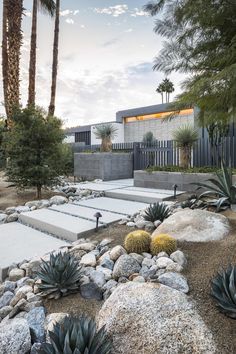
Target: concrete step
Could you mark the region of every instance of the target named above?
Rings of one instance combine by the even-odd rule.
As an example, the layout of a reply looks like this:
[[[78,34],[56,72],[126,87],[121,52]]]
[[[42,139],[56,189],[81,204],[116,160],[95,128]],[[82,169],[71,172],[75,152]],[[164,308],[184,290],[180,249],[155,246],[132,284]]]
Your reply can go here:
[[[29,212],[25,213],[21,213],[19,219],[23,224],[28,225],[35,228],[39,230],[56,236],[62,239],[71,241],[75,241],[79,238],[91,233],[96,227],[95,221],[91,221],[72,216],[55,211],[47,209],[42,209]],[[102,224],[99,225],[101,228]]]
[[[150,205],[145,203],[124,200],[105,197],[100,197],[102,198],[97,198],[76,202],[74,203],[77,205],[88,207],[98,210],[107,211],[114,213],[116,213],[127,216],[128,215],[132,215],[139,211],[144,209],[148,207]]]
[[[137,190],[123,189],[118,189],[114,190],[106,191],[105,194],[106,197],[120,199],[128,201],[133,201],[146,203],[150,204],[151,203],[160,202],[166,200],[167,200],[173,196],[171,195],[160,193],[152,193],[144,191]]]
[[[0,252],[0,281],[2,281],[6,278],[8,269],[13,263],[19,263],[25,260],[29,260],[35,257],[40,257],[52,251],[57,250],[61,247],[68,245],[68,243],[46,234],[16,222],[5,224],[0,225],[0,245],[1,243]]]
[[[100,211],[100,210],[73,204],[65,204],[64,205],[54,206],[50,207],[50,210],[53,210],[62,213],[81,218],[93,221],[94,223],[95,219],[94,214],[98,211]],[[118,214],[110,212],[105,211],[101,211],[102,217],[99,219],[100,223],[106,224],[110,224],[118,221],[121,220],[122,216]]]

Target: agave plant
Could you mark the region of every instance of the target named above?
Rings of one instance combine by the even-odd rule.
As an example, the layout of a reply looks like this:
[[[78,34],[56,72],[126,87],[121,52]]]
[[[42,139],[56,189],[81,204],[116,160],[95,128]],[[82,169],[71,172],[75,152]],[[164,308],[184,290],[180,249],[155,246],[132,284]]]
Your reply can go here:
[[[80,280],[82,274],[82,270],[79,265],[79,261],[72,255],[68,253],[63,254],[60,252],[55,254],[50,254],[50,258],[48,262],[43,260],[39,270],[37,274],[38,279],[42,282],[37,286],[41,292],[41,296],[45,297],[58,299],[59,297],[68,295],[68,294],[77,292],[79,290]]]
[[[158,203],[151,204],[147,209],[145,212],[144,218],[147,222],[148,221],[154,222],[158,220],[163,221],[170,216],[171,213],[169,208],[166,204],[157,202]]]
[[[219,198],[217,201],[209,202],[209,205],[216,206],[216,210],[219,211],[223,205],[231,205],[236,204],[236,185],[233,185],[232,176],[232,168],[227,168],[223,162],[221,162],[221,171],[216,172],[217,179],[212,178],[207,180],[211,184],[203,183],[194,183],[194,185],[198,186],[198,189],[203,188],[209,189],[202,193],[199,197],[199,199],[209,196],[212,197],[218,196]]]
[[[109,124],[104,124],[96,126],[96,129],[94,133],[97,138],[102,140],[101,147],[101,152],[108,152],[112,150],[112,140],[117,134],[117,129],[114,125],[107,123]]]
[[[104,327],[97,331],[95,322],[94,320],[84,316],[78,319],[68,316],[60,323],[55,323],[52,331],[49,332],[50,343],[43,343],[41,347],[38,351],[39,354],[107,354],[111,353],[112,343],[110,339],[106,334]]]
[[[230,264],[226,270],[218,273],[216,277],[212,281],[211,294],[216,301],[217,307],[227,316],[236,319],[236,267],[231,265]]]

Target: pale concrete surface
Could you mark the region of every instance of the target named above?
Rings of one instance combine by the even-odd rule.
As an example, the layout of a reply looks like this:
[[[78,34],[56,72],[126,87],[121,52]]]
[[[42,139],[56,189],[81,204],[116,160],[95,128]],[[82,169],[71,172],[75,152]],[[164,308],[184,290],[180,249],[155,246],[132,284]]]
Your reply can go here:
[[[132,201],[147,203],[151,203],[160,202],[168,199],[174,195],[159,193],[153,193],[144,191],[135,190],[121,189],[115,189],[117,190],[113,190],[107,191],[105,193],[106,197],[113,198],[121,199],[125,200]]]
[[[78,189],[85,190],[89,189],[90,190],[97,191],[101,192],[99,191],[113,190],[111,189],[125,188],[126,186],[127,185],[115,184],[110,184],[103,182],[90,182],[86,183],[82,183],[71,185]]]
[[[140,210],[147,208],[149,204],[137,202],[123,200],[110,198],[106,197],[100,197],[102,198],[98,198],[81,201],[74,203],[83,206],[90,207],[94,209],[98,209],[117,213],[125,215],[132,215]]]
[[[95,221],[94,213],[95,214],[100,209],[95,209],[81,206],[73,204],[63,204],[65,205],[54,206],[50,207],[50,210],[53,210],[62,213],[68,214],[74,216],[83,218]],[[103,223],[108,224],[116,222],[122,219],[122,215],[105,211],[101,211],[102,217],[100,218],[100,222]]]
[[[0,282],[7,276],[7,271],[10,265],[14,263],[19,263],[24,260],[28,260],[36,256],[40,257],[47,253],[58,249],[61,247],[68,245],[68,243],[26,226],[16,222],[0,225]]]
[[[134,179],[132,178],[128,179],[124,179],[118,180],[106,181],[106,184],[111,184],[111,185],[113,184],[121,186],[126,186],[130,187],[134,185]],[[104,183],[102,180],[101,182],[97,182],[100,183]]]
[[[30,212],[25,213],[21,213],[19,218],[24,224],[32,226],[41,231],[46,232],[66,240],[73,241],[77,240],[81,236],[94,230],[96,225],[94,220],[94,222],[64,214],[52,210],[46,209],[41,209]]]
[[[174,195],[174,190],[166,189],[157,189],[151,188],[133,187],[128,187],[124,189],[128,191],[137,191],[149,193],[155,193],[159,194],[168,195],[168,197],[173,197]],[[184,191],[177,190],[176,193],[176,195],[179,195],[185,193]]]

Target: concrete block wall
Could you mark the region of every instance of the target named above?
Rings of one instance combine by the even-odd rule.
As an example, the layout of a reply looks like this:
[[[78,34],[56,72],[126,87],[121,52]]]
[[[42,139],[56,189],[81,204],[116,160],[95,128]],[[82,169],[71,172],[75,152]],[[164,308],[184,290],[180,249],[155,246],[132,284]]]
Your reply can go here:
[[[152,131],[156,139],[161,140],[172,140],[172,136],[174,131],[181,126],[187,124],[194,125],[194,118],[193,114],[189,115],[184,115],[174,118],[169,122],[165,122],[161,119],[152,119],[148,120],[131,122],[125,123],[124,128],[124,141],[128,143],[129,142],[141,142],[145,133]]]
[[[179,192],[180,191],[193,192],[198,188],[190,183],[204,183],[211,178],[215,178],[215,175],[212,173],[192,173],[170,172],[166,172],[158,171],[154,172],[138,171],[134,171],[134,187],[152,188],[161,189],[166,189],[173,190],[173,184],[177,184]],[[236,183],[236,174],[233,178],[233,182]]]
[[[133,178],[133,153],[75,153],[74,156],[74,174],[76,177],[80,177],[84,178],[88,180],[101,179],[105,181],[108,180],[112,180],[129,178]]]

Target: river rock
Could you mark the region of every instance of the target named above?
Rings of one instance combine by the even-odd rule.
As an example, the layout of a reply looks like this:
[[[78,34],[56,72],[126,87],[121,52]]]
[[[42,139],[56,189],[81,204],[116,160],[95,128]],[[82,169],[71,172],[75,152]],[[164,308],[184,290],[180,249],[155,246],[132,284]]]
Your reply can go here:
[[[139,273],[139,272],[141,268],[140,264],[132,257],[126,254],[121,256],[120,256],[118,260],[116,262],[113,271],[113,276],[116,280],[117,279],[124,276],[128,278],[131,274],[135,273]]]
[[[220,214],[198,209],[193,210],[189,209],[185,209],[173,214],[169,218],[165,219],[163,223],[154,231],[153,235],[162,234],[169,234],[176,239],[181,241],[200,242],[207,242],[222,239],[229,234],[230,227],[228,219],[224,216]]]
[[[0,309],[4,307],[9,305],[11,301],[14,296],[14,294],[12,292],[8,291],[6,291],[0,298]]]
[[[42,307],[36,307],[27,313],[25,319],[26,319],[29,326],[30,327],[31,335],[33,342],[43,342],[45,339],[44,325],[45,319],[45,311],[44,307],[40,306]]]
[[[158,277],[158,281],[163,284],[172,288],[180,291],[184,293],[188,293],[189,291],[189,287],[186,278],[182,275],[178,273],[172,272],[168,272],[163,274]]]
[[[126,353],[133,354],[141,353],[156,354],[178,354],[182,353],[189,354],[216,354],[216,348],[212,334],[199,315],[193,302],[183,293],[163,285],[148,283],[135,283],[132,282],[118,286],[104,304],[98,315],[98,325],[100,329],[104,325],[108,335],[112,335],[113,343],[113,349],[111,354],[122,354]]]
[[[115,262],[119,257],[125,254],[127,254],[126,250],[122,246],[118,245],[114,247],[113,247],[110,252],[109,255],[111,260]]]
[[[181,267],[185,267],[187,264],[187,260],[183,252],[179,250],[178,250],[174,252],[170,255],[170,259],[171,259],[175,262],[179,264]]]
[[[24,319],[16,318],[12,320],[8,320],[0,324],[0,343],[1,353],[6,354],[25,354],[29,352],[31,348],[31,341],[30,330],[27,321]]]

